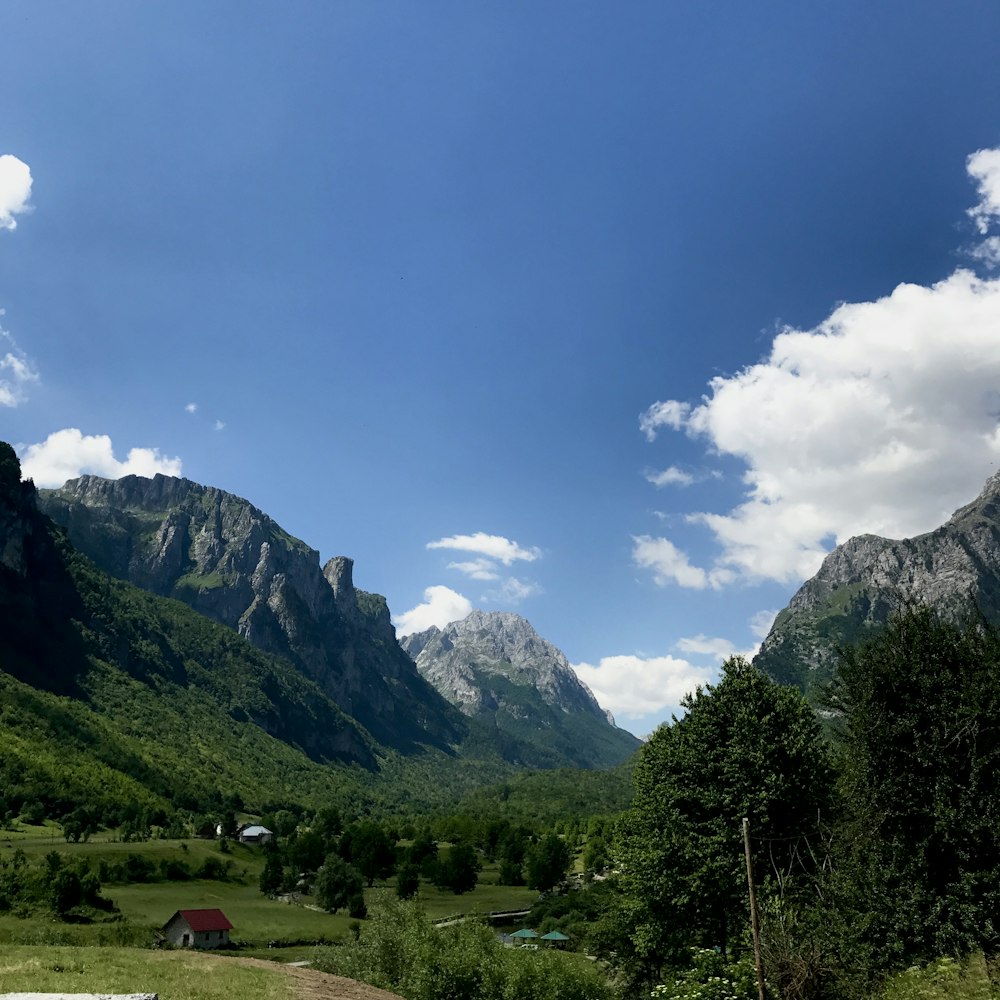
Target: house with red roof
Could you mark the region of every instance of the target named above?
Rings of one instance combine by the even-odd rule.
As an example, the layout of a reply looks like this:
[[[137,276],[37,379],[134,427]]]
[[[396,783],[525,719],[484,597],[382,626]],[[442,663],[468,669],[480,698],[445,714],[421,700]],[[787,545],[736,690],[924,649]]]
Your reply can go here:
[[[185,947],[207,949],[218,948],[229,944],[229,932],[234,927],[221,910],[216,908],[209,909],[185,909],[176,911],[162,928],[162,934],[174,947]]]

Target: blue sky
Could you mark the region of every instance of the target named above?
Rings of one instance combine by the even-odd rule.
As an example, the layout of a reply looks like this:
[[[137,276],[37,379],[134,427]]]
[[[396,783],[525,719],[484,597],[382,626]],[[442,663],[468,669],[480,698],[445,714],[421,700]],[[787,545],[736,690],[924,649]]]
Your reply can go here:
[[[515,609],[561,649],[623,725],[643,734],[674,711],[683,691],[714,676],[720,655],[753,649],[770,620],[834,543],[864,530],[899,536],[930,529],[978,492],[1000,453],[1000,225],[1000,9],[993,3],[359,3],[7,2],[0,11],[0,429],[40,485],[81,473],[176,472],[246,497],[322,553],[353,555],[357,585],[386,594],[400,630],[447,620],[472,607]]]

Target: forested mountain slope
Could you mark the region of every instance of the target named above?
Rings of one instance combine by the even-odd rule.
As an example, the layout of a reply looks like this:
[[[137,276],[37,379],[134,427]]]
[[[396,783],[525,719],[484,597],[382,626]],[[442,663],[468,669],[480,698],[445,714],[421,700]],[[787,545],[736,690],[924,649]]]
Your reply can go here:
[[[317,553],[243,498],[187,480],[159,475],[151,479],[131,475],[114,481],[87,475],[39,494],[39,507],[66,529],[73,544],[108,573],[163,596],[176,597],[204,615],[231,628],[262,650],[285,657],[383,744],[407,753],[428,745],[444,749],[470,738],[469,723],[419,675],[408,656],[399,648],[383,597],[354,590],[351,559],[336,556],[321,567]]]

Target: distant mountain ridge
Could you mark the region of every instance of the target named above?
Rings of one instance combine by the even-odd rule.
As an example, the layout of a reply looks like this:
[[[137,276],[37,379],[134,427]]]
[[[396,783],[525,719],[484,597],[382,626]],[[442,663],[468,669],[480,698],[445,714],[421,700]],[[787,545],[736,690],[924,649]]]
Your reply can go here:
[[[912,605],[927,604],[954,618],[968,613],[974,605],[990,621],[1000,623],[1000,472],[989,479],[979,497],[957,511],[942,527],[909,539],[893,540],[873,535],[856,536],[831,551],[815,576],[804,584],[778,616],[753,663],[776,680],[795,685],[808,692],[830,679],[837,663],[837,648],[850,646],[884,625],[893,612]]]
[[[613,718],[599,706],[590,689],[578,679],[563,653],[537,633],[523,617],[510,612],[485,612],[476,610],[462,620],[404,637],[400,645],[413,657],[419,672],[462,712],[530,745],[529,761],[562,762],[581,767],[607,767],[623,762],[640,744],[640,740],[615,726]]]
[[[408,753],[422,744],[446,749],[468,736],[468,723],[418,673],[396,641],[385,599],[353,588],[352,559],[335,556],[321,570],[318,552],[289,534],[250,502],[221,490],[180,478],[127,476],[113,481],[88,475],[69,481],[60,489],[39,491],[39,508],[64,527],[74,545],[108,573],[159,595],[180,599],[200,613],[231,628],[262,650],[286,657],[382,743]]]

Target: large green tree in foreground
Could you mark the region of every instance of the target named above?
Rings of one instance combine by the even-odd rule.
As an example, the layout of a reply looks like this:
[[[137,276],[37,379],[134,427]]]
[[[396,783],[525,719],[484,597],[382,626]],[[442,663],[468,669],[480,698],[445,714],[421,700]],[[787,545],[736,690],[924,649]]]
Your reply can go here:
[[[685,716],[659,728],[640,752],[634,776],[635,798],[621,825],[616,849],[625,901],[624,919],[637,959],[651,972],[679,957],[688,945],[719,946],[725,954],[747,925],[747,889],[740,819],[748,816],[753,831],[759,882],[787,869],[787,859],[801,839],[813,835],[831,800],[831,767],[814,713],[797,691],[777,685],[739,656],[724,663],[719,684],[700,688],[684,700]]]
[[[913,961],[982,949],[993,955],[1000,946],[1000,638],[994,628],[975,618],[962,627],[945,621],[927,608],[899,615],[875,640],[845,654],[830,703],[843,720],[843,796],[849,820],[842,834],[844,853],[840,871],[850,876],[851,903],[875,964],[884,969]]]

